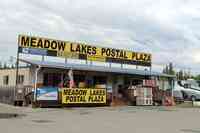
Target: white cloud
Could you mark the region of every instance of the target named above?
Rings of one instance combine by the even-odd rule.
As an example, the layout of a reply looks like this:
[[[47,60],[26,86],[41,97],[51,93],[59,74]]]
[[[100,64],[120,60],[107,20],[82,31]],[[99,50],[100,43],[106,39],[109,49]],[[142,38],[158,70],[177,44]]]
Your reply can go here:
[[[188,0],[125,0],[89,0],[85,1],[81,0],[31,0],[27,1],[23,0],[1,0],[0,3],[0,38],[0,56],[3,57],[15,56],[17,45],[17,35],[21,33],[65,40],[78,41],[86,42],[103,46],[130,49],[136,51],[151,52],[153,55],[153,63],[157,66],[165,64],[173,61],[176,67],[183,68],[193,68],[194,72],[198,71],[199,61],[200,57],[197,50],[200,46],[199,42],[200,38],[199,24],[200,20],[200,8],[199,10],[200,1]]]

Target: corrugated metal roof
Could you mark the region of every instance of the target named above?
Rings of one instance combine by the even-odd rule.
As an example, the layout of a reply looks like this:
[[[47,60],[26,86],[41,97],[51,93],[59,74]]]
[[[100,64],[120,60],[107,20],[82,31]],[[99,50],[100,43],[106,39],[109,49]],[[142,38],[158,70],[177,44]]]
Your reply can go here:
[[[170,77],[174,77],[176,76],[170,75],[169,75],[157,72],[150,71],[146,71],[135,69],[120,68],[114,67],[99,66],[95,65],[83,64],[63,63],[56,62],[44,61],[35,60],[25,59],[18,59],[22,62],[43,67],[54,68],[67,69],[80,70],[91,71],[106,72],[115,73],[128,74],[137,75],[141,75],[146,76],[144,75],[151,76],[149,75],[156,76]]]

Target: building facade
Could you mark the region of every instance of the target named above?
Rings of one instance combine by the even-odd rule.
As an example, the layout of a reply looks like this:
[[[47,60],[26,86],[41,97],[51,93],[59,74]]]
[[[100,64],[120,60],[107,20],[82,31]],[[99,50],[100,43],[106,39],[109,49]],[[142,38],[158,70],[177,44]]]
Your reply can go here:
[[[12,87],[16,85],[16,68],[8,68],[4,69],[0,69],[0,87]],[[18,80],[18,84],[20,85],[24,85],[24,86],[32,84],[31,83],[31,69],[28,67],[22,67],[20,68],[19,69]]]

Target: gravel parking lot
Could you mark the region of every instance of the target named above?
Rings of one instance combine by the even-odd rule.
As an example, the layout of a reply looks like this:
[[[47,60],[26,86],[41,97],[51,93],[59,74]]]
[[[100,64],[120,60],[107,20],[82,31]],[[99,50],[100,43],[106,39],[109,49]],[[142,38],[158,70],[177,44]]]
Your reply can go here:
[[[81,108],[40,108],[34,109],[27,107],[15,107],[7,105],[0,104],[0,114],[10,114],[8,113],[20,114],[19,117],[5,118],[0,118],[0,129],[1,133],[123,133],[127,132],[134,133],[200,133],[200,108],[188,108],[166,107],[126,107],[128,106],[120,107],[115,107]]]

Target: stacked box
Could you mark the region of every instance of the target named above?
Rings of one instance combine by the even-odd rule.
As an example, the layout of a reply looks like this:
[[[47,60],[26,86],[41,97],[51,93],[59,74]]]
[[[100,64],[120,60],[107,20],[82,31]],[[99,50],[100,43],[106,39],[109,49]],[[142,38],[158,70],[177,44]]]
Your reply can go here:
[[[137,90],[137,94],[136,103],[138,105],[152,105],[153,103],[153,98],[152,100],[153,95],[152,92],[152,88],[150,87],[139,87],[135,90]]]
[[[152,93],[152,88],[150,87],[139,87],[136,89],[137,95],[137,97],[142,98],[152,98],[153,94]]]
[[[153,102],[152,98],[141,98],[141,99],[137,97],[136,100],[136,105],[152,105],[153,103]]]
[[[132,102],[134,100],[137,95],[136,93],[136,89],[128,89],[128,97]]]

